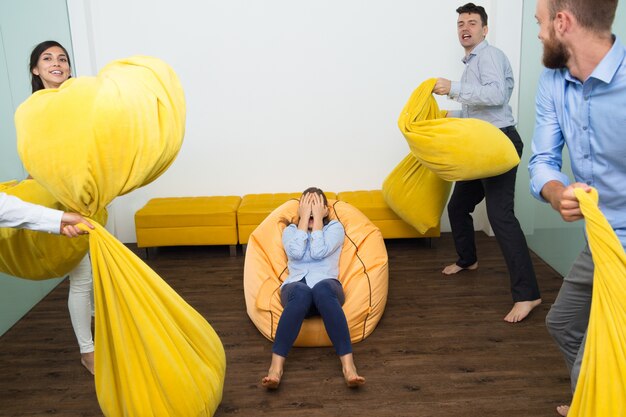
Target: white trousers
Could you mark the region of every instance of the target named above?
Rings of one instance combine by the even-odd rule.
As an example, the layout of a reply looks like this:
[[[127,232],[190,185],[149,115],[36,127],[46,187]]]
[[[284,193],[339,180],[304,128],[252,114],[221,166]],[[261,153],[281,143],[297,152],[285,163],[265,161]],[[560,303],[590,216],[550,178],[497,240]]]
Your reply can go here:
[[[94,347],[91,326],[93,307],[93,281],[92,272],[89,254],[87,254],[73,270],[69,274],[70,286],[68,300],[68,305],[71,321],[79,346],[81,353],[94,352]]]

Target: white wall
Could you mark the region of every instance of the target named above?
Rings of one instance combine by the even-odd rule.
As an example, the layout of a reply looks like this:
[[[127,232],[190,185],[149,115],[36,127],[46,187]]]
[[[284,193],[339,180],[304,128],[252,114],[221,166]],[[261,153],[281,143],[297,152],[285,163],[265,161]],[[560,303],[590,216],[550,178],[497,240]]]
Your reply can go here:
[[[154,196],[243,195],[247,193],[299,191],[313,184],[334,192],[362,189],[379,189],[385,177],[409,150],[395,123],[399,113],[413,89],[426,78],[441,76],[458,80],[463,69],[460,59],[463,53],[456,36],[456,8],[463,2],[447,0],[427,3],[410,0],[351,0],[337,1],[265,0],[193,1],[137,0],[68,0],[77,75],[91,75],[111,60],[135,54],[154,55],[167,61],[176,70],[185,88],[188,114],[185,141],[175,164],[156,182],[117,199],[111,208],[115,233],[122,242],[135,242],[133,213]],[[489,40],[508,54],[518,76],[522,0],[482,2],[491,18]],[[443,99],[441,107],[457,107]],[[444,216],[443,231],[449,229]],[[487,221],[478,220],[478,229]]]

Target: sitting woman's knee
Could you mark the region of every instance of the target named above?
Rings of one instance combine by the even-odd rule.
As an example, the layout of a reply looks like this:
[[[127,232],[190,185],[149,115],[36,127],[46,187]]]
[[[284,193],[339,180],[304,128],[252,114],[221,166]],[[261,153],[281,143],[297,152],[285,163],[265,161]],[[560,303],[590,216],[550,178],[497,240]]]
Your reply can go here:
[[[327,279],[322,281],[321,281],[314,286],[312,290],[314,299],[327,298],[336,298],[340,304],[344,304],[345,298],[341,284],[338,280],[332,279]]]
[[[305,284],[300,282],[297,282],[286,285],[281,294],[281,301],[284,307],[288,302],[296,301],[300,304],[305,304],[309,305],[311,303],[313,295],[311,289]]]

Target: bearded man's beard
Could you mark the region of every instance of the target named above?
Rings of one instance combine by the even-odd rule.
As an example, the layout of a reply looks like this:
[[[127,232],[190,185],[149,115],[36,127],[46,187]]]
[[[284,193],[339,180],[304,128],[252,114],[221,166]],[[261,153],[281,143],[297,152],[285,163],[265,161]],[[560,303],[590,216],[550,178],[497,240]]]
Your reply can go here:
[[[555,32],[553,28],[550,34],[550,38],[543,43],[543,56],[542,60],[545,67],[552,69],[560,69],[565,68],[570,57],[570,55],[563,43],[556,39]]]

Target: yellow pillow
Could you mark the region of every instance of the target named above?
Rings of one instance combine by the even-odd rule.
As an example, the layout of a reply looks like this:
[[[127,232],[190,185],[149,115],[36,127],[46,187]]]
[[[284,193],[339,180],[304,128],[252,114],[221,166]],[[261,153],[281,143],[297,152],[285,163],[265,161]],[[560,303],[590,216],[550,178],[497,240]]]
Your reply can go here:
[[[586,229],[594,266],[594,280],[590,316],[582,364],[576,388],[568,417],[623,416],[626,409],[626,343],[624,331],[626,327],[626,253],[611,226],[598,208],[598,194],[596,189],[592,189],[591,193],[587,193],[578,187],[575,192],[585,219]]]
[[[64,276],[74,268],[85,255],[89,244],[87,236],[71,239],[62,236],[23,229],[5,228],[0,228],[0,271],[7,274],[26,279],[37,280],[47,279]],[[20,198],[25,201],[64,211],[68,210],[39,184],[35,180],[29,179],[18,183],[14,181],[0,184],[0,191]],[[107,211],[102,209],[94,217],[99,223],[106,223]]]
[[[423,234],[432,228],[439,228],[441,216],[446,204],[451,188],[451,183],[442,179],[418,161],[414,154],[408,154],[387,177],[384,182],[382,188],[384,199],[391,209],[402,219]]]
[[[342,222],[346,235],[340,258],[339,277],[345,291],[345,301],[343,308],[348,322],[352,343],[364,340],[374,329],[382,316],[386,304],[388,288],[388,272],[387,253],[381,233],[360,211],[343,201],[329,200],[330,218]],[[291,199],[273,211],[255,230],[251,235],[247,246],[244,270],[244,291],[248,315],[259,330],[268,340],[273,340],[283,308],[280,299],[280,286],[288,276],[287,259],[282,243],[282,232],[286,225],[280,221],[281,218],[296,219],[299,202]],[[305,320],[294,346],[332,346],[320,317],[313,317]]]
[[[443,179],[448,181],[471,180],[499,175],[518,165],[520,161],[514,146],[505,134],[488,122],[476,119],[445,118],[446,112],[439,111],[438,106],[432,95],[432,89],[437,79],[433,78],[425,81],[414,91],[401,113],[398,121],[398,125],[408,144],[413,155],[424,165]]]

